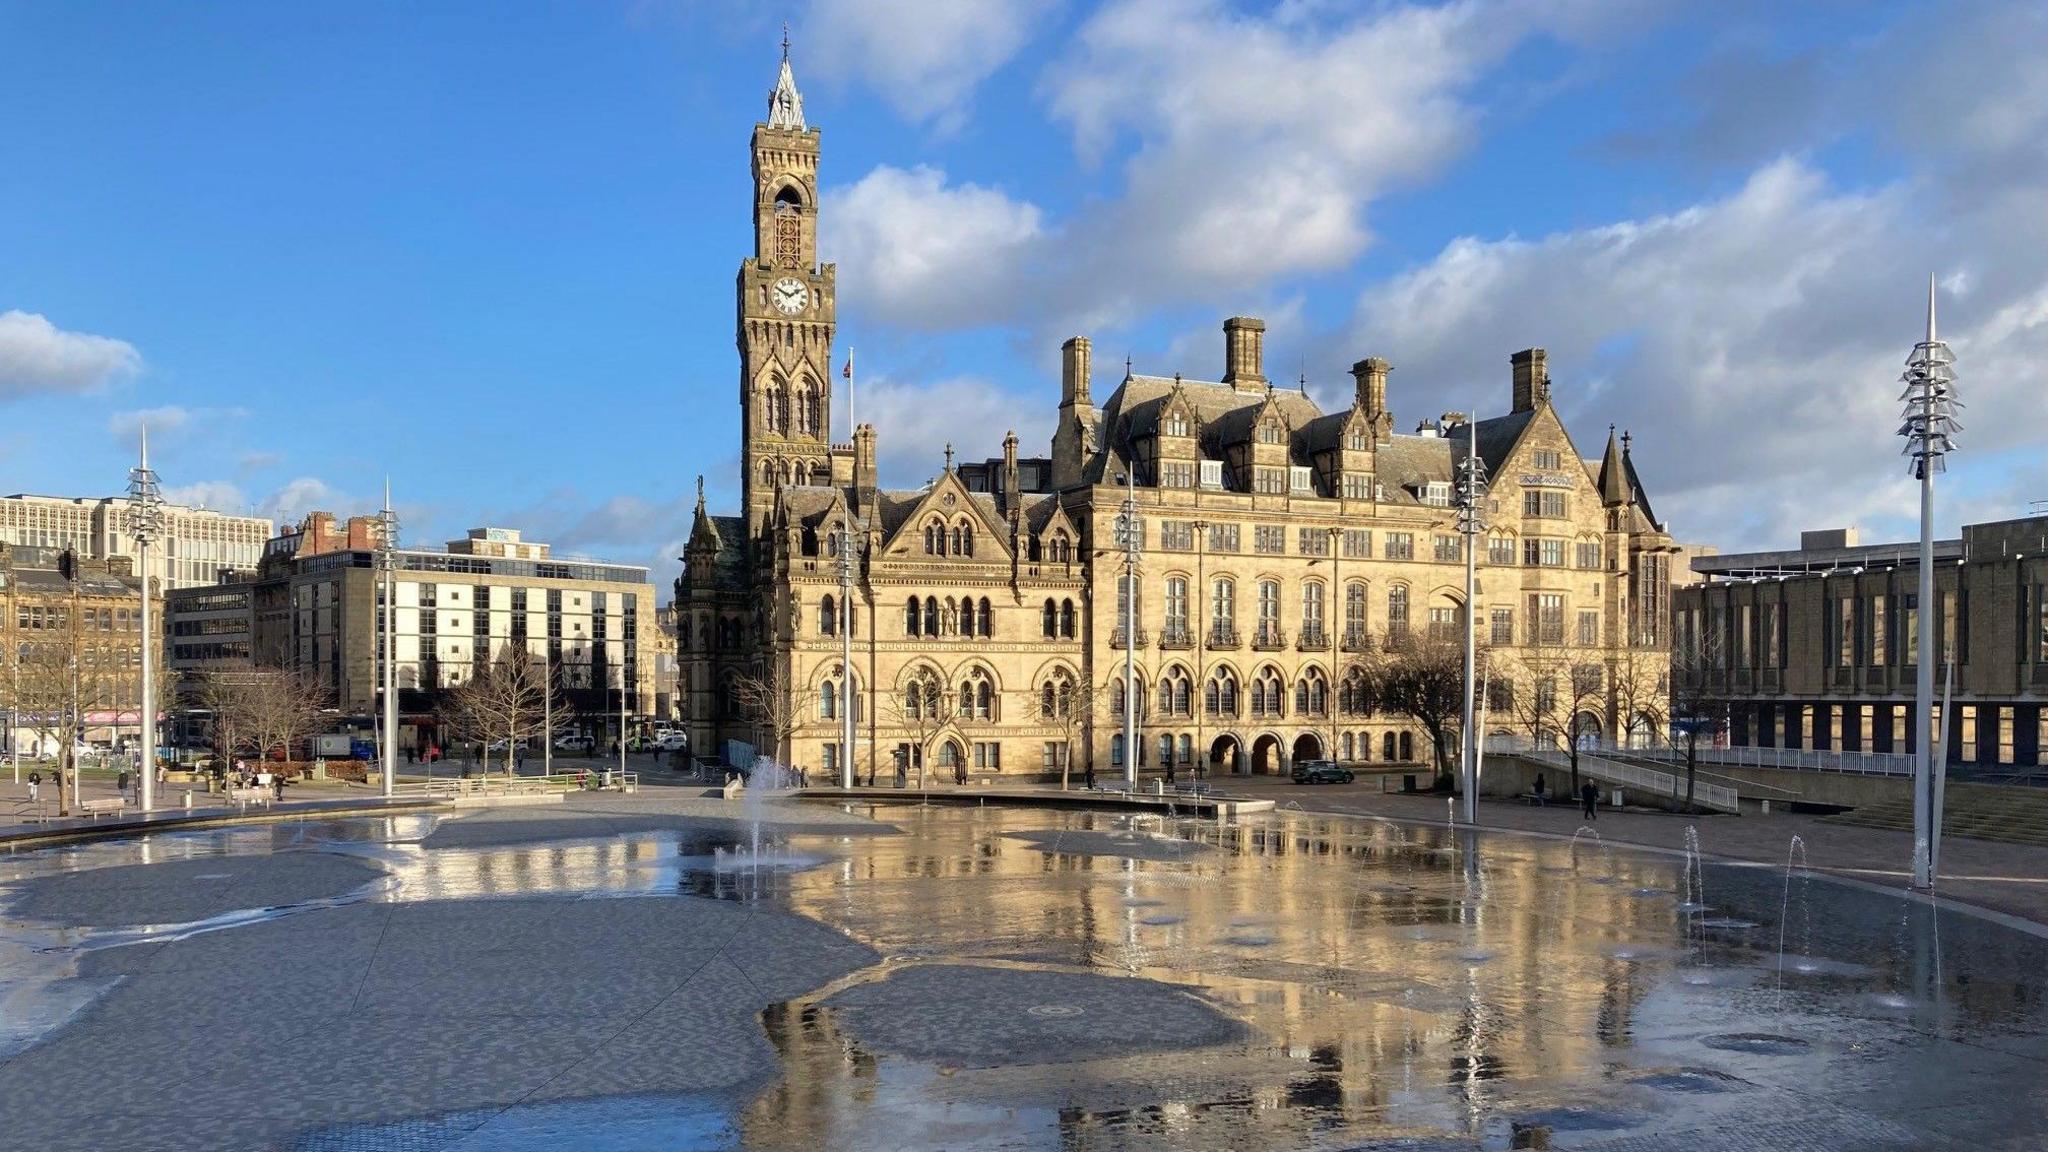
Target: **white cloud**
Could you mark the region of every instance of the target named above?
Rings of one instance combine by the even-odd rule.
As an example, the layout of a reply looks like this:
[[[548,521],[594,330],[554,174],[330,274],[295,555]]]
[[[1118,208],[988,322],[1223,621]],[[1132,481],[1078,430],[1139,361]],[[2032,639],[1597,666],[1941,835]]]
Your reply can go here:
[[[950,130],[963,124],[974,89],[1016,55],[1059,8],[1055,0],[816,0],[803,27],[797,60],[801,83],[804,63],[814,52],[823,76],[850,76],[868,85],[906,119]]]
[[[161,492],[166,503],[240,514],[250,508],[250,501],[242,489],[228,481],[202,481],[187,485],[165,487]]]
[[[1527,240],[1460,238],[1422,266],[1366,291],[1348,346],[1395,361],[1393,403],[1412,412],[1441,406],[1436,396],[1483,399],[1482,411],[1500,411],[1508,396],[1507,352],[1534,344],[1547,345],[1559,409],[1593,427],[1610,420],[1631,426],[1652,501],[1681,537],[1733,547],[1790,544],[1799,529],[1858,522],[1881,535],[1898,530],[1913,509],[1896,440],[1898,375],[1921,326],[1926,273],[1969,268],[1970,295],[1943,299],[1942,333],[1957,350],[1969,430],[1955,465],[2040,439],[2038,365],[2048,358],[2048,254],[2004,228],[1956,229],[1939,238],[1918,222],[1927,208],[1906,185],[1871,192],[1841,191],[1807,163],[1786,158],[1760,168],[1733,194],[1668,214]]]
[[[944,328],[985,323],[1014,312],[1018,302],[1012,292],[1031,244],[1041,236],[1040,209],[995,189],[969,183],[949,186],[943,171],[923,166],[907,170],[883,165],[848,187],[829,192],[821,213],[828,257],[840,263],[842,293],[866,314],[881,322],[912,328]]]
[[[978,377],[956,377],[921,383],[871,374],[860,382],[858,417],[862,422],[875,424],[882,481],[890,486],[915,487],[943,470],[945,447],[952,445],[957,462],[977,461],[1000,455],[1002,435],[1015,430],[1020,440],[1020,456],[1048,455],[1056,411],[1040,397],[1021,397]]]
[[[192,418],[191,411],[181,406],[172,405],[139,410],[120,411],[109,417],[108,428],[115,437],[124,440],[136,437],[140,429],[145,426],[153,433],[168,433],[184,427]]]
[[[0,398],[43,392],[78,393],[91,391],[139,372],[143,363],[140,354],[130,343],[114,338],[59,329],[41,314],[12,310],[0,313]]]
[[[283,456],[279,453],[263,451],[250,451],[242,454],[238,459],[238,465],[245,472],[262,470],[274,467],[283,462]]]
[[[339,516],[346,516],[353,503],[351,499],[324,481],[314,477],[297,477],[258,503],[256,513],[281,523],[294,523],[309,512],[317,510],[333,511]]]

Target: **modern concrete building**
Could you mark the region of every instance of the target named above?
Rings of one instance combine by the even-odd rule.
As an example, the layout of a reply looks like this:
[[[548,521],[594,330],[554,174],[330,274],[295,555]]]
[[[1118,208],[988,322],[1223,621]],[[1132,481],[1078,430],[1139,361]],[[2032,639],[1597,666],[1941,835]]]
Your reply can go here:
[[[153,578],[172,589],[216,583],[224,572],[254,569],[274,531],[269,519],[166,504],[161,508],[162,526],[153,550]],[[0,497],[0,543],[71,551],[86,561],[136,557],[136,544],[132,533],[131,502],[127,497],[70,498],[18,494]]]
[[[458,685],[486,663],[521,650],[558,668],[565,698],[577,711],[615,725],[623,683],[626,713],[635,721],[651,717],[656,697],[650,630],[655,616],[654,592],[645,568],[553,556],[548,544],[525,541],[515,529],[478,528],[440,551],[402,548],[396,552],[396,655],[401,709],[412,727],[432,724],[440,690]],[[208,588],[181,590],[168,603],[173,667],[197,671],[241,662],[301,669],[318,677],[341,712],[370,716],[381,701],[382,575],[373,518],[357,517],[336,530],[333,516],[316,512],[297,528],[274,539],[258,568]]]
[[[1098,403],[1088,338],[1063,346],[1057,426],[1047,455],[1024,455],[1012,434],[998,457],[957,465],[950,444],[938,475],[916,491],[879,486],[876,429],[862,424],[841,444],[830,440],[837,268],[817,261],[819,130],[806,124],[787,60],[751,145],[756,245],[737,272],[742,515],[712,516],[700,494],[676,594],[681,709],[695,748],[737,739],[792,763],[831,770],[843,759],[840,552],[852,550],[856,765],[863,772],[922,757],[938,770],[1053,772],[1069,751],[1106,772],[1122,764],[1125,652],[1136,664],[1137,759],[1150,769],[1280,772],[1304,757],[1414,764],[1432,755],[1426,736],[1408,719],[1374,712],[1363,671],[1375,648],[1417,633],[1460,636],[1465,603],[1464,555],[1452,501],[1455,462],[1475,446],[1493,481],[1477,611],[1499,696],[1579,708],[1582,728],[1610,732],[1640,720],[1642,693],[1616,689],[1628,669],[1663,671],[1675,542],[1654,516],[1624,436],[1611,435],[1599,458],[1583,458],[1554,407],[1544,351],[1516,352],[1502,382],[1509,411],[1477,422],[1452,413],[1396,434],[1385,359],[1353,364],[1349,403],[1332,411],[1263,372],[1264,322],[1243,316],[1224,322],[1223,371],[1215,381],[1125,369]],[[1126,629],[1116,521],[1125,500],[1134,502],[1141,547],[1135,629]],[[748,680],[773,685],[790,726],[741,704]],[[1557,681],[1591,672],[1596,691],[1566,704]]]
[[[1917,542],[1861,544],[1853,529],[1804,534],[1799,549],[1699,557],[1692,566],[1708,582],[1679,590],[1675,622],[1680,644],[1703,652],[1707,688],[1728,698],[1729,742],[1737,746],[1909,757],[1919,737],[1913,704],[1920,653]],[[1936,541],[1937,704],[1953,668],[1951,708],[1944,721],[1947,762],[1987,769],[2048,764],[2048,526],[2046,517],[1965,526],[1959,538]]]

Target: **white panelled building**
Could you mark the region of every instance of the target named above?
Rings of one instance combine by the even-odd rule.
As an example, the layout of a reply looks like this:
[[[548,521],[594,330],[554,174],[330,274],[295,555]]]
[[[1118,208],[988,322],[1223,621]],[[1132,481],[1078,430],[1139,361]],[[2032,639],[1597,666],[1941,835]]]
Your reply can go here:
[[[269,519],[175,505],[162,506],[162,530],[152,554],[152,574],[169,590],[218,583],[224,572],[254,570],[274,530]],[[77,498],[17,494],[0,497],[0,543],[70,551],[87,560],[137,557],[130,518],[132,504],[127,497]]]

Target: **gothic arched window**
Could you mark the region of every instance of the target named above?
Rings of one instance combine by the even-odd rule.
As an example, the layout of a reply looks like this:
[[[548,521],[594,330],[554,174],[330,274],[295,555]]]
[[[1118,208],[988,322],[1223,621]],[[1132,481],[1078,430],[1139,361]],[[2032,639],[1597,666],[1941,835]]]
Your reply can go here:
[[[978,607],[978,634],[985,639],[993,637],[992,620],[992,608],[990,600],[985,597],[979,600]]]
[[[1042,631],[1044,638],[1057,638],[1057,608],[1055,602],[1049,598],[1044,601],[1042,609]]]
[[[941,636],[941,628],[939,603],[936,598],[927,596],[925,600],[925,611],[924,626],[925,634],[929,636]]]
[[[906,635],[918,637],[921,633],[921,618],[920,603],[917,597],[912,596],[907,600],[905,623]]]
[[[837,633],[837,615],[835,598],[829,594],[822,596],[819,607],[818,631],[821,636],[831,636]]]

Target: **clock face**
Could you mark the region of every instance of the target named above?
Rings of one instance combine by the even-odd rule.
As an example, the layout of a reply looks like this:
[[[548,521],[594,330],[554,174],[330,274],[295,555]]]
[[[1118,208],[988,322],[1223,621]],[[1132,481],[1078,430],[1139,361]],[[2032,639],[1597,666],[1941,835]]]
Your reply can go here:
[[[803,311],[808,301],[808,289],[804,283],[794,278],[786,277],[775,282],[770,288],[770,299],[777,310],[787,315],[794,315]]]

